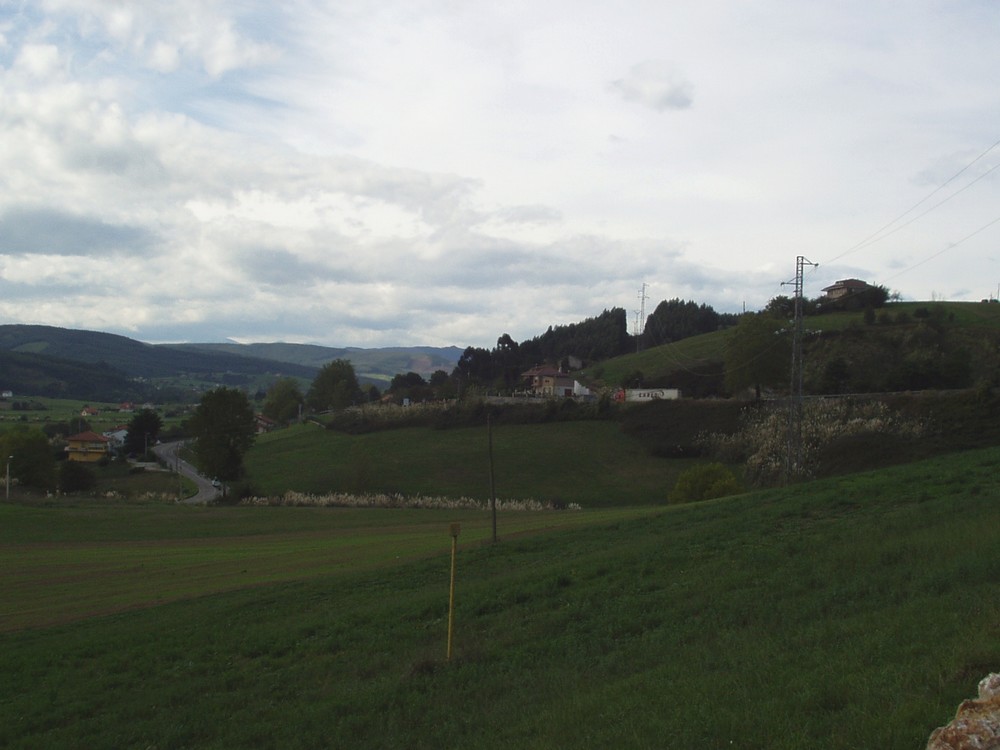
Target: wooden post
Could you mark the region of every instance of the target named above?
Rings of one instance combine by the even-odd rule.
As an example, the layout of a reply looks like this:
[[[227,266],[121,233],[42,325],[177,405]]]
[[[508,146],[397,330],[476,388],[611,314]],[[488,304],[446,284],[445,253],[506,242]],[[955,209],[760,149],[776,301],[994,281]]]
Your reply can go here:
[[[491,413],[488,412],[487,418],[488,430],[489,473],[492,522],[492,543],[497,543],[497,509],[496,504],[495,481],[492,428]]]
[[[447,660],[450,661],[452,653],[452,649],[454,618],[454,607],[456,568],[457,546],[457,540],[460,530],[460,523],[452,523],[450,526],[450,534],[452,539],[450,584],[449,599],[448,631],[447,636]]]

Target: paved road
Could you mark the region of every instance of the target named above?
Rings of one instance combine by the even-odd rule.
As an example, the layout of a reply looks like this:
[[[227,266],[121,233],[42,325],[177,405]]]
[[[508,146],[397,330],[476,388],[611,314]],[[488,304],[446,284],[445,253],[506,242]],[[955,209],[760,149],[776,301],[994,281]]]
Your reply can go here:
[[[157,457],[173,469],[178,471],[185,477],[194,481],[198,489],[197,494],[182,501],[189,504],[205,504],[216,499],[219,493],[218,489],[213,486],[210,480],[198,474],[194,467],[179,457],[179,451],[183,445],[183,441],[163,443],[154,446],[153,450]]]

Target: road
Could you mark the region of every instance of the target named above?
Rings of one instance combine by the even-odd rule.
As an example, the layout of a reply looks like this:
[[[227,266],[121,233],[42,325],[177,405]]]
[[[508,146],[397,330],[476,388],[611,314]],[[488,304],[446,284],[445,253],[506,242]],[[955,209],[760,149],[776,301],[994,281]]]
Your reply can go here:
[[[180,457],[180,450],[183,445],[183,441],[163,443],[154,446],[153,450],[157,457],[167,465],[195,483],[198,489],[197,494],[182,501],[188,504],[206,504],[215,500],[219,494],[219,490],[213,486],[210,480],[198,474],[195,468]]]

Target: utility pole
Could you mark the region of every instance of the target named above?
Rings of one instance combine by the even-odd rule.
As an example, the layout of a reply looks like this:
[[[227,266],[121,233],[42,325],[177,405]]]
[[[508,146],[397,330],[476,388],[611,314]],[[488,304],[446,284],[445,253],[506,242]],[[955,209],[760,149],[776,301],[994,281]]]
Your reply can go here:
[[[639,291],[638,297],[640,302],[640,307],[636,314],[637,315],[635,328],[636,334],[636,352],[638,353],[641,348],[641,338],[644,331],[645,315],[645,304],[647,297],[646,293],[647,285],[644,281]]]
[[[805,266],[818,266],[802,256],[796,256],[796,275],[794,281],[783,284],[794,284],[794,310],[792,352],[789,405],[786,468],[786,482],[790,482],[793,476],[802,469],[803,457],[802,442],[803,386],[802,336],[803,332],[803,275]]]

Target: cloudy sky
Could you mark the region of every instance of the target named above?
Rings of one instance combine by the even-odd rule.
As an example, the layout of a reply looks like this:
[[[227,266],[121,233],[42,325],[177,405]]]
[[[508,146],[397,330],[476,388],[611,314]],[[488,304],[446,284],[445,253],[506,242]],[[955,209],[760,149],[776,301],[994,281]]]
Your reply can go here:
[[[789,289],[798,254],[817,264],[804,278],[807,297],[840,278],[859,277],[914,299],[981,300],[1000,291],[1000,4],[992,0],[833,1],[767,0],[492,0],[214,0],[0,0],[0,323],[38,323],[121,333],[146,341],[291,341],[343,346],[433,345],[492,346],[504,331],[521,340],[617,306],[627,309],[631,325],[646,283],[648,314],[659,300],[679,297],[730,311],[757,309]]]

